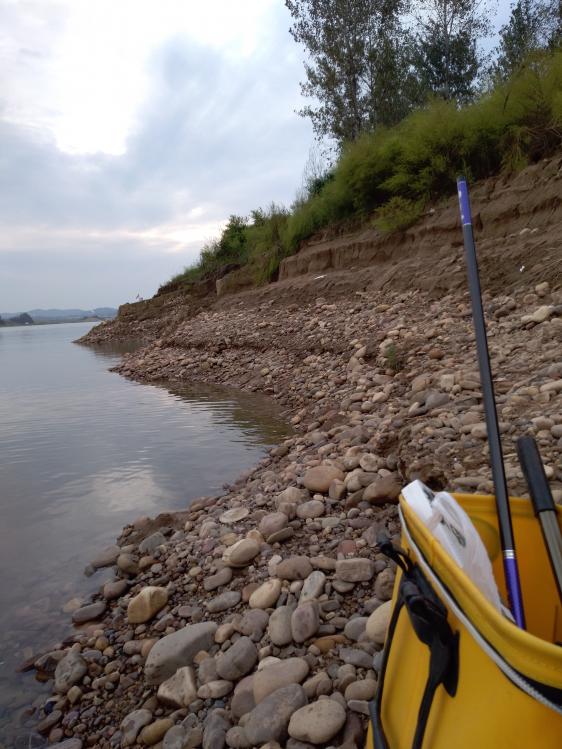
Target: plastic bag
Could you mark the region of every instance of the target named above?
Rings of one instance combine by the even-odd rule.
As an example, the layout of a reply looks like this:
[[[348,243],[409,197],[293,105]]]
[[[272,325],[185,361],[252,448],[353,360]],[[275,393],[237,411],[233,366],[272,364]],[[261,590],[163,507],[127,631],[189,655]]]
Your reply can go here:
[[[492,566],[485,547],[477,531],[469,517],[455,499],[448,492],[439,492],[435,493],[420,481],[416,480],[405,487],[402,491],[404,498],[452,558],[497,609],[503,612],[503,608],[493,573]]]

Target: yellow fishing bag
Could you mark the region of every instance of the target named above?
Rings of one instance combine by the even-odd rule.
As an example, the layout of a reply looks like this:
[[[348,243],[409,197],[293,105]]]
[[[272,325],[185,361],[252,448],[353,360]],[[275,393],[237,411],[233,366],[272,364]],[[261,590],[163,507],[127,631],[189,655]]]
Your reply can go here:
[[[377,695],[370,705],[371,719],[367,742],[368,749],[562,749],[562,609],[540,528],[529,500],[509,498],[526,616],[526,630],[522,630],[495,609],[452,559],[401,496],[402,550],[387,541],[380,548],[398,564],[391,616],[381,665]],[[494,497],[454,494],[472,520],[488,551],[500,592],[505,601],[506,595]],[[562,511],[558,507],[558,522],[562,529]]]

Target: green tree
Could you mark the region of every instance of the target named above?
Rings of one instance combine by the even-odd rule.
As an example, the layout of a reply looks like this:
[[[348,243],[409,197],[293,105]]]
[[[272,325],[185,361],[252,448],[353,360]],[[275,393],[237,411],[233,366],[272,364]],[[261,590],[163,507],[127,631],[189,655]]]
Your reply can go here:
[[[479,42],[490,32],[490,25],[486,15],[486,9],[476,0],[420,0],[417,6],[417,21],[419,30],[416,36],[414,63],[421,86],[428,93],[459,102],[466,102],[474,96],[479,75],[483,72],[486,57],[480,52]]]
[[[306,80],[300,85],[304,96],[313,99],[315,103],[304,107],[300,114],[310,118],[317,138],[330,137],[339,145],[356,140],[361,133],[380,125],[391,125],[400,120],[412,106],[406,95],[411,89],[411,72],[405,54],[408,35],[403,26],[402,17],[406,9],[406,0],[284,0],[294,20],[290,32],[296,42],[303,45],[307,54],[305,65]]]
[[[509,21],[499,31],[500,42],[497,49],[497,59],[493,67],[494,74],[502,80],[509,78],[523,63],[529,54],[548,45],[549,39],[555,32],[554,24],[552,16],[552,6],[536,0],[518,0],[512,6]]]

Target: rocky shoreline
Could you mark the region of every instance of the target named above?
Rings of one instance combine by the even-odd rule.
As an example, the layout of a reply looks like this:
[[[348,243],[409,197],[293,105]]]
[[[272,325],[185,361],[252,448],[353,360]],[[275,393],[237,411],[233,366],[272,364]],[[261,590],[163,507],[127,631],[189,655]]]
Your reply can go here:
[[[281,403],[296,431],[218,498],[201,498],[181,513],[139,519],[124,530],[116,545],[102,552],[89,569],[112,569],[114,574],[87,605],[73,612],[77,635],[33,662],[41,679],[52,679],[53,697],[36,705],[37,732],[60,749],[156,746],[165,749],[265,748],[362,747],[368,718],[368,703],[375,691],[394,578],[394,567],[377,549],[377,536],[382,530],[398,541],[397,497],[402,485],[417,477],[434,487],[462,491],[491,491],[491,481],[468,298],[450,295],[437,300],[417,290],[406,294],[361,292],[334,302],[324,297],[296,305],[290,300],[243,302],[234,297],[219,309],[208,309],[148,337],[148,346],[125,357],[117,371],[142,382],[199,380],[264,392]],[[510,492],[526,493],[515,452],[514,438],[529,431],[537,438],[556,499],[562,502],[562,363],[558,360],[562,336],[562,293],[544,283],[485,300]],[[89,337],[92,343],[112,334],[106,324]]]

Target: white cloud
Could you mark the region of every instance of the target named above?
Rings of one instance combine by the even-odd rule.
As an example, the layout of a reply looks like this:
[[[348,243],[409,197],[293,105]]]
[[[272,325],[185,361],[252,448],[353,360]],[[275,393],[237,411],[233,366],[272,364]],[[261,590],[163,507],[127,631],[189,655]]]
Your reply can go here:
[[[205,5],[184,0],[112,0],[42,0],[0,1],[0,188],[1,252],[0,296],[3,308],[22,309],[40,306],[94,306],[115,304],[151,294],[174,273],[194,260],[202,244],[217,233],[230,213],[244,214],[271,201],[290,203],[295,193],[312,136],[309,124],[293,113],[299,106],[300,52],[288,34],[289,16],[280,0],[208,1]]]

